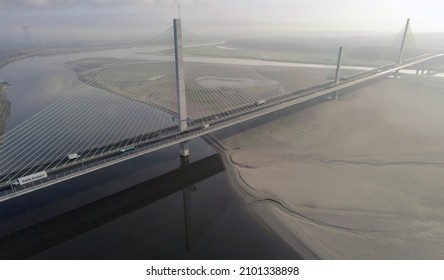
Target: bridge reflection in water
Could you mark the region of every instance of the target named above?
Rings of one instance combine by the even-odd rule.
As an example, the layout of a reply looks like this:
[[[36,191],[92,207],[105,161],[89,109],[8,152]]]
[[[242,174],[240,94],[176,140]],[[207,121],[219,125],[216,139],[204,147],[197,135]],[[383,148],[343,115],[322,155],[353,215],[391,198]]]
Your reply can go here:
[[[104,198],[37,224],[0,238],[0,258],[5,259],[28,258],[41,252],[125,215],[181,190],[184,192],[184,209],[186,225],[187,249],[191,244],[191,228],[190,193],[193,185],[223,171],[224,167],[218,154],[215,154],[190,164],[182,159],[181,167],[177,169]]]
[[[102,258],[118,259],[123,258],[175,258],[301,258],[265,227],[252,217],[251,213],[247,213],[225,206],[234,202],[223,198],[216,202],[208,196],[221,195],[210,188],[215,182],[210,180],[207,184],[200,184],[196,191],[196,184],[223,174],[224,166],[218,153],[191,163],[182,158],[180,167],[164,174],[111,195],[6,235],[0,238],[0,259],[57,258],[79,259]],[[153,208],[142,222],[146,225],[135,225],[119,228],[112,224],[111,229],[117,232],[107,236],[100,232],[101,228],[112,222],[119,224],[119,219],[142,210],[147,206]],[[141,232],[149,233],[143,237],[147,244],[132,244],[149,250],[142,252],[137,248],[122,248],[121,238],[139,240]],[[100,244],[96,248],[95,238],[110,239],[116,241],[116,250],[108,248],[110,255],[100,251]],[[183,204],[178,203],[173,209],[166,209],[171,206],[158,208],[163,199],[174,195],[182,200]],[[230,252],[223,251],[227,249],[226,241],[237,245],[241,243],[246,244],[245,248],[238,248]],[[226,237],[228,231],[243,231],[238,241]],[[221,216],[228,212],[230,221],[225,224],[215,220]],[[160,211],[182,213],[182,218],[170,218],[169,213],[165,214]],[[210,244],[207,252],[205,247],[210,243],[214,243],[214,237],[220,245]],[[97,236],[91,237],[90,232],[99,229]],[[176,223],[173,227],[177,232],[171,232],[170,223]],[[225,226],[225,234],[216,230]],[[145,232],[138,227],[146,227],[151,229]],[[251,240],[242,241],[247,235]],[[192,213],[199,217],[192,219]],[[133,254],[127,251],[140,251]],[[123,256],[118,254],[125,250]],[[199,248],[194,252],[197,243]],[[165,247],[166,242],[172,244]],[[74,241],[71,245],[68,241]],[[76,251],[84,251],[80,254]],[[50,250],[56,248],[55,252]]]

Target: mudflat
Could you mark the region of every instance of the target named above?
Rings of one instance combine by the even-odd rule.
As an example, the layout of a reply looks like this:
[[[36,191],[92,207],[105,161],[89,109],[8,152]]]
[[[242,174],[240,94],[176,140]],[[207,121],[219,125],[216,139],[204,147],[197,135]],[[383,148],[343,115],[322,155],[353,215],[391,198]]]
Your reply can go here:
[[[343,95],[336,101],[328,101],[250,129],[239,128],[239,133],[219,139],[218,143],[225,154],[232,176],[258,216],[300,253],[307,258],[342,259],[444,259],[444,113],[444,79],[440,77],[403,75],[401,79],[386,79]]]

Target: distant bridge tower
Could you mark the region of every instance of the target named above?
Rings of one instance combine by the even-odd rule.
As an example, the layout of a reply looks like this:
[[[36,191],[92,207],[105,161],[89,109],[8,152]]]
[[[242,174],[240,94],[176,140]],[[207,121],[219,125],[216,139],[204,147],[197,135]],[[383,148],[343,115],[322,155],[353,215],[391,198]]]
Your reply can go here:
[[[399,54],[397,65],[400,66],[402,61],[402,58],[404,50],[406,38],[408,31],[409,27],[409,23],[410,19],[407,19],[407,20],[403,37]],[[399,70],[397,70],[394,75],[395,79],[397,77],[399,77]]]
[[[335,84],[336,86],[339,82],[340,78],[341,67],[342,61],[343,47],[341,47],[340,46],[339,51],[338,57],[336,70],[335,77]],[[334,95],[334,99],[337,100],[338,96],[338,91],[335,91]]]
[[[28,26],[23,26],[22,29],[22,43],[24,44],[28,44],[32,43],[32,37],[30,31],[30,27]]]
[[[403,37],[401,45],[401,47],[398,59],[398,67],[401,63],[403,54],[404,50],[404,49],[406,38],[408,31],[409,27],[409,23],[410,19],[407,19],[407,20]]]
[[[341,47],[340,46],[339,51],[338,57],[336,70],[335,77],[335,84],[339,84],[338,83],[340,79],[340,74],[342,59],[343,47]]]
[[[173,19],[174,38],[175,58],[176,82],[176,88],[177,102],[179,118],[179,131],[186,131],[188,126],[187,123],[186,97],[185,86],[185,81],[183,65],[183,44],[182,40],[181,19]],[[180,156],[189,156],[189,148],[188,141],[187,141],[180,144]]]

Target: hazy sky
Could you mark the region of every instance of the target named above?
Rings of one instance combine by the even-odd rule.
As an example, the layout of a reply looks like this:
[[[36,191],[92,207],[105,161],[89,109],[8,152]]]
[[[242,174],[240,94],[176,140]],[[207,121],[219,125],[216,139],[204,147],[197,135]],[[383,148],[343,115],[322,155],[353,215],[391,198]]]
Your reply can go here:
[[[197,33],[217,33],[223,36],[240,36],[253,34],[257,36],[275,34],[281,36],[310,32],[337,31],[357,31],[398,32],[405,23],[406,18],[411,17],[413,32],[444,32],[444,1],[431,0],[233,0],[180,0],[182,18],[185,26]],[[4,0],[0,0],[0,26],[9,26],[11,31],[19,34],[22,25],[30,25],[34,38],[71,36],[99,38],[120,38],[155,34],[170,26],[172,18],[177,17],[177,0]]]

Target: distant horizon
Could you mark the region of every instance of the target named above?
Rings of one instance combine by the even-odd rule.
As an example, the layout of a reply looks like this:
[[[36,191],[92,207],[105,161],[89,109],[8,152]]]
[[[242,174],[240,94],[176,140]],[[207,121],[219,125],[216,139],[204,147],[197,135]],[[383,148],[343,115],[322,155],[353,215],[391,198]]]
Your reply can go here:
[[[444,20],[441,15],[441,9],[444,5],[432,0],[385,1],[381,0],[344,0],[339,2],[332,0],[297,1],[285,0],[271,2],[264,0],[249,1],[219,0],[132,0],[128,1],[112,0],[71,0],[67,1],[39,0],[0,0],[0,27],[10,26],[10,33],[20,36],[21,26],[30,26],[31,33],[35,39],[74,40],[124,40],[130,38],[141,38],[158,34],[170,26],[173,18],[178,18],[177,4],[180,3],[182,19],[185,25],[198,35],[230,39],[243,37],[252,38],[268,36],[300,37],[309,34],[330,34],[349,35],[358,34],[395,35],[401,31],[407,18],[411,19],[412,30],[416,34],[444,33]]]

